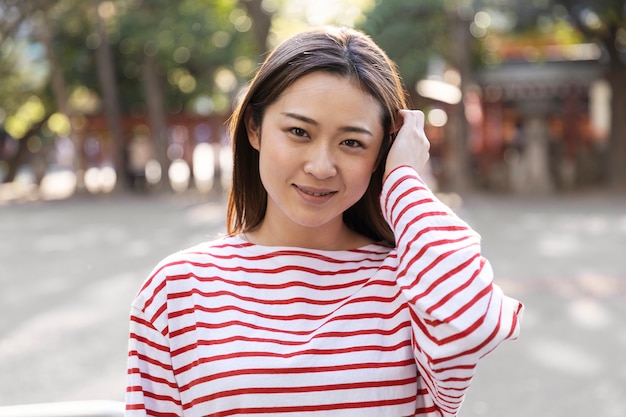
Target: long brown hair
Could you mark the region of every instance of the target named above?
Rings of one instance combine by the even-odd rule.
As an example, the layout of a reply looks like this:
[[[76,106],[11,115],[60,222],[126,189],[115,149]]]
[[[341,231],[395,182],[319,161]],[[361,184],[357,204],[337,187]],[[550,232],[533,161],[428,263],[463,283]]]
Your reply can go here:
[[[392,131],[398,111],[407,107],[406,96],[395,65],[380,48],[366,35],[353,29],[324,27],[312,29],[296,35],[280,44],[264,61],[237,106],[230,120],[230,127],[233,155],[233,176],[227,211],[227,227],[230,234],[246,232],[257,226],[264,219],[267,201],[267,194],[261,182],[259,170],[259,154],[249,143],[246,128],[246,118],[251,117],[256,126],[261,126],[265,108],[279,98],[282,92],[302,76],[318,71],[323,71],[352,78],[380,104],[382,109],[382,126],[386,136],[379,152],[379,163],[370,180],[368,188],[360,200],[344,212],[343,221],[353,230],[376,241],[394,245],[393,232],[382,216],[379,200],[385,166],[384,162],[391,143]]]

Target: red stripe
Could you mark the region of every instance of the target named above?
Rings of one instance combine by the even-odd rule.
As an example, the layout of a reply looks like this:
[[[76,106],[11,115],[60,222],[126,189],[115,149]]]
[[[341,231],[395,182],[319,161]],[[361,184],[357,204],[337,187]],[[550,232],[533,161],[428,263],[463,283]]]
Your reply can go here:
[[[267,253],[255,255],[244,255],[239,252],[225,254],[221,254],[217,251],[208,252],[194,251],[187,251],[186,254],[207,255],[212,258],[226,260],[233,260],[238,259],[252,262],[265,261],[271,259],[278,258],[282,261],[287,257],[299,257],[320,260],[327,263],[337,264],[355,262],[350,260],[333,258],[314,251],[308,252],[297,250],[278,250]],[[387,252],[378,252],[354,249],[345,251],[348,253],[368,253],[374,255],[380,255],[384,256]],[[380,260],[377,258],[359,258],[358,262],[366,261],[375,262]],[[215,250],[214,246],[210,249]],[[193,264],[193,262],[187,262]]]
[[[298,320],[306,320],[317,321],[325,319],[337,313],[333,310],[327,313],[318,315],[304,314],[274,315],[265,313],[260,311],[246,309],[234,304],[229,304],[216,307],[207,307],[203,305],[199,305],[181,310],[170,312],[170,318],[179,318],[190,314],[194,314],[199,311],[206,313],[217,313],[229,311],[235,311],[256,317],[271,320],[289,321]],[[350,299],[347,303],[343,304],[344,299],[335,301],[339,305],[350,305],[362,302],[369,302],[392,303],[400,296],[400,290],[393,295],[388,297],[376,296],[367,296]],[[387,315],[382,315],[376,312],[359,315],[341,315],[331,320],[335,321],[344,317],[365,318],[371,317],[382,318],[387,318],[396,314],[395,312]],[[178,336],[182,329],[180,329],[171,333],[171,336]],[[272,302],[268,303],[263,303],[272,305],[281,304],[289,304],[287,303]],[[213,294],[209,293],[203,295],[209,298]],[[259,300],[260,303],[265,300]],[[325,304],[334,304],[330,302]]]
[[[144,389],[142,392],[144,397],[146,397],[152,399],[156,401],[164,402],[168,402],[174,404],[178,406],[182,406],[181,401],[178,399],[166,395],[158,394],[148,391]]]
[[[194,295],[198,295],[209,298],[213,297],[228,296],[243,301],[267,305],[287,305],[297,303],[304,303],[314,305],[328,305],[339,304],[349,298],[349,296],[339,299],[319,300],[301,297],[297,297],[286,299],[282,299],[270,300],[251,297],[246,296],[242,296],[236,293],[228,291],[205,292],[194,288],[190,290],[182,292],[168,294],[168,300],[172,300],[189,297]],[[162,307],[159,311],[163,310]]]
[[[385,202],[383,206],[388,210],[386,210],[389,214],[388,205],[389,201],[395,190],[400,186],[402,182],[409,180],[415,180],[421,184],[423,184],[415,174],[409,175],[407,174],[397,179],[390,187],[389,190],[386,194]],[[404,167],[397,167],[393,172]]]
[[[187,384],[180,387],[181,392],[186,391],[194,386],[215,380],[234,376],[249,375],[259,375],[310,374],[324,374],[330,372],[338,372],[354,370],[371,369],[377,369],[401,367],[414,367],[416,363],[411,359],[407,360],[381,363],[358,363],[342,365],[326,366],[291,368],[263,368],[243,369],[220,373],[221,374],[208,375],[191,381]]]
[[[389,346],[373,346],[367,345],[336,349],[306,349],[282,354],[268,351],[233,352],[225,354],[199,358],[196,362],[179,368],[173,372],[177,375],[186,372],[197,364],[208,363],[223,360],[238,358],[251,357],[260,359],[269,357],[276,358],[291,358],[299,356],[314,355],[336,355],[346,353],[352,353],[365,351],[382,352],[391,352],[400,350],[410,345],[410,341],[403,341],[395,345]],[[216,374],[209,376],[207,380],[211,380],[215,379],[219,376],[221,378],[240,374],[243,372],[239,370],[232,372],[226,372],[222,374]],[[268,373],[280,373],[281,369],[270,369]],[[260,372],[260,370],[256,369],[251,372]]]
[[[279,315],[263,313],[263,311],[246,309],[234,304],[230,304],[217,307],[207,307],[204,305],[198,305],[188,308],[171,312],[169,315],[170,319],[178,318],[198,312],[212,314],[230,311],[237,312],[247,315],[269,320],[291,321],[302,320],[318,321],[323,320],[335,314],[333,310],[325,314],[316,315],[308,314],[299,314]],[[346,304],[354,304],[360,302],[380,302],[389,303],[395,301],[400,294],[398,291],[395,296],[389,297],[379,297],[373,296],[354,298]],[[387,318],[392,317],[397,313],[382,314],[374,312],[361,315],[344,315],[338,316],[332,321],[346,318]],[[172,332],[171,336],[179,336],[180,330]]]
[[[167,304],[165,303],[161,305],[152,316],[150,319],[150,320],[153,324],[162,314],[164,314],[167,309]],[[168,333],[165,331],[160,332],[164,335]]]
[[[426,370],[421,362],[417,361],[417,365],[421,379],[425,383],[428,388],[428,392],[432,395],[430,397],[435,404],[437,410],[445,410],[448,415],[456,415],[456,411],[460,406],[460,404],[451,403],[444,399],[444,395],[441,391],[446,388],[439,384],[435,384],[431,377],[429,372]],[[461,392],[466,390],[467,386],[457,389]]]
[[[246,257],[236,253],[229,255],[220,255],[216,252],[211,252],[210,256],[219,259],[248,259],[253,261],[257,261],[261,259],[270,259],[276,257],[282,257],[286,255],[291,256],[298,256],[319,259],[331,263],[349,263],[349,260],[339,260],[322,255],[314,252],[296,251],[297,250],[287,251],[283,250],[274,252],[270,255],[262,255]],[[160,265],[148,278],[140,289],[141,293],[151,286],[155,278],[161,274],[163,270],[174,267],[187,264],[192,266],[203,267],[214,266],[219,268],[219,265],[196,263],[186,260],[181,259]],[[233,248],[238,250],[242,247],[254,246],[252,243],[234,245],[230,244],[218,245],[211,246],[212,249],[225,248]],[[385,252],[379,252],[360,250],[359,249],[350,251],[356,253],[371,253],[375,255],[385,255]],[[154,295],[164,288],[165,282],[162,282],[154,291]],[[149,307],[154,297],[152,297],[145,302],[145,307]],[[367,261],[378,262],[378,258],[368,258]],[[192,252],[190,251],[186,253],[207,254],[203,252]],[[360,258],[358,262],[363,261]]]
[[[142,311],[145,311],[154,301],[154,300],[159,293],[165,288],[166,284],[166,280],[163,280],[153,291],[151,297],[147,299],[142,307]],[[154,276],[150,278],[152,279]],[[144,289],[141,290],[144,291]]]
[[[421,250],[406,264],[398,274],[398,280],[409,273],[413,264],[414,264],[422,258],[427,251],[438,246],[446,245],[452,243],[460,243],[468,238],[459,238],[461,239],[449,240],[442,240],[431,242],[423,246]],[[410,288],[419,283],[423,276],[444,260],[452,255],[476,244],[474,243],[467,244],[468,245],[450,250],[440,254],[428,265],[420,269],[409,286],[403,286],[403,288]],[[423,292],[419,297],[413,298],[416,300],[429,293],[437,286],[450,277],[448,275],[435,280],[428,289]],[[474,261],[472,260],[480,255],[476,252],[472,257],[464,261],[464,263],[457,266],[466,265]]]
[[[315,334],[316,329],[309,331],[279,331],[282,333],[301,335],[310,335],[314,333],[313,337],[300,341],[287,341],[274,338],[246,337],[242,335],[225,338],[208,340],[202,340],[173,351],[171,355],[174,357],[201,346],[208,346],[224,344],[235,342],[244,342],[265,343],[273,345],[290,346],[299,346],[306,345],[313,340],[323,338],[346,337],[370,334],[379,335],[392,335],[405,328],[410,327],[409,321],[398,324],[395,328],[387,330],[379,329],[356,330],[349,332],[327,332]],[[204,324],[196,326],[202,328],[215,329],[235,325],[264,330],[271,332],[278,332],[278,329],[264,328],[260,326],[254,326],[242,324],[242,322],[232,322],[217,326],[212,326]]]
[[[412,395],[411,397],[387,400],[373,401],[366,401],[354,403],[321,404],[317,405],[304,405],[294,406],[272,407],[243,408],[228,410],[212,415],[219,416],[228,416],[242,414],[261,414],[307,412],[312,412],[327,411],[349,409],[358,409],[378,407],[383,407],[397,405],[415,403],[415,399]]]
[[[155,384],[162,384],[167,386],[173,389],[178,389],[178,385],[174,382],[145,372],[141,372],[139,368],[133,368],[128,371],[128,375],[135,375],[139,377],[143,380],[150,381]],[[142,391],[144,387],[140,386],[128,386],[126,390],[128,392]]]
[[[165,279],[172,282],[192,279],[204,283],[209,283],[218,282],[237,287],[248,287],[256,289],[270,289],[303,288],[326,291],[331,290],[344,289],[357,286],[361,286],[367,282],[369,278],[366,278],[339,284],[330,283],[326,285],[316,285],[311,283],[300,281],[292,281],[278,284],[268,283],[256,283],[248,281],[236,280],[230,280],[220,276],[214,276],[202,277],[193,272],[180,275],[169,276]],[[370,267],[362,267],[345,271],[335,271],[335,273],[353,274],[361,271],[376,270],[379,265],[374,265]],[[293,269],[286,269],[282,272],[293,270],[302,271],[302,267],[293,267]],[[292,268],[289,266],[284,266],[284,268]],[[233,270],[228,270],[228,272],[233,272]]]
[[[414,234],[406,244],[405,246],[406,250],[402,259],[406,256],[410,255],[409,249],[421,238],[426,234],[432,232],[455,232],[464,231],[468,230],[464,227],[458,226],[429,226],[421,228],[419,232]],[[407,232],[411,230],[411,227],[422,218],[414,218],[413,220],[408,222],[405,226],[405,228],[399,235],[399,240],[404,241]],[[469,238],[470,236],[464,236]]]
[[[426,314],[432,315],[434,311],[441,307],[461,292],[469,287],[475,280],[478,275],[482,272],[482,268],[475,270],[473,274],[463,283],[454,290],[445,295],[439,302],[426,309]],[[455,274],[463,269],[467,266],[467,262],[460,265],[456,268],[450,271],[447,275]],[[467,310],[463,308],[458,311],[461,312]],[[471,261],[476,258],[471,258],[470,261]]]
[[[174,413],[153,411],[153,410],[146,409],[144,404],[126,404],[126,411],[130,411],[143,410],[145,411],[146,415],[156,417],[180,417],[178,414]]]
[[[454,313],[442,320],[447,323],[450,323],[459,317],[464,313],[471,308],[482,299],[489,294],[492,290],[491,286],[486,286],[483,290],[479,292],[470,300]]]
[[[151,322],[148,321],[142,318],[135,315],[131,315],[130,318],[131,321],[136,323],[142,326],[152,329],[154,329],[154,327]]]
[[[466,356],[470,356],[482,350],[486,346],[492,342],[498,333],[501,326],[501,316],[500,316],[493,330],[487,337],[483,339],[481,337],[481,343],[471,348],[461,351],[454,355],[431,360],[433,364],[438,364],[450,361]],[[415,321],[416,325],[423,329],[425,335],[430,338],[429,334],[428,334],[420,321]],[[476,322],[481,322],[484,321],[484,317],[482,317]],[[435,343],[439,344],[435,339],[430,339]],[[467,335],[472,332],[463,332]],[[475,322],[471,327],[474,327],[477,323]],[[451,367],[456,368],[456,365]]]
[[[188,409],[198,404],[218,399],[230,397],[244,394],[249,395],[274,394],[310,393],[332,391],[360,389],[387,387],[395,387],[408,385],[416,383],[413,377],[400,380],[382,381],[371,381],[355,382],[340,384],[332,384],[292,387],[276,387],[246,388],[222,391],[195,398],[191,403],[185,405],[184,409]]]
[[[147,338],[137,334],[133,332],[131,332],[129,338],[132,339],[136,340],[137,342],[142,343],[155,349],[164,352],[168,352],[169,348],[166,346],[164,346],[153,341]]]
[[[142,361],[164,369],[166,371],[171,371],[172,369],[171,365],[160,362],[150,357],[140,353],[136,350],[130,350],[128,356],[132,356],[136,357],[139,361]]]
[[[319,276],[335,276],[338,274],[348,274],[371,270],[375,271],[379,265],[373,263],[371,266],[360,266],[356,268],[333,270],[322,270],[294,264],[292,265],[282,265],[282,266],[270,269],[264,268],[252,268],[239,265],[229,267],[210,262],[204,263],[187,261],[185,264],[192,267],[199,268],[214,268],[222,272],[243,272],[251,274],[264,274],[268,275],[294,271],[315,274]],[[351,262],[341,262],[344,263],[353,263]]]
[[[474,257],[469,259],[462,264],[459,265],[431,283],[429,287],[421,293],[414,296],[410,301],[414,303],[430,294],[439,286],[450,279],[464,269],[471,265],[475,258],[480,255],[475,255]],[[452,253],[447,252],[441,255],[427,267],[421,271],[416,278],[418,280],[444,259]],[[454,292],[453,293],[458,291],[459,287],[458,287],[450,292]],[[428,311],[432,306],[427,309]],[[410,285],[416,285],[414,283]]]
[[[406,213],[415,209],[419,206],[424,205],[428,203],[432,203],[434,201],[429,198],[418,200],[412,201],[401,209],[400,212],[395,215],[395,220],[393,223],[393,227],[395,231],[400,220],[405,217]],[[426,209],[420,208],[419,211],[424,215],[431,216],[436,214],[441,215],[446,215],[447,213],[443,211],[426,211]],[[412,189],[407,191],[407,195],[409,195],[417,189]],[[396,200],[396,205],[400,203],[400,200]],[[391,210],[395,210],[396,206]],[[391,212],[394,213],[394,211]]]

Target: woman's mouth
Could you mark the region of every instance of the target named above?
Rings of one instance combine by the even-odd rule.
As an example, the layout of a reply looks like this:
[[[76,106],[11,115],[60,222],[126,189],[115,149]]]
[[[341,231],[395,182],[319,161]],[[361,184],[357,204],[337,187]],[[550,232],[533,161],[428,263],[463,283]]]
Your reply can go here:
[[[301,193],[301,195],[307,199],[307,201],[316,202],[318,203],[327,201],[330,197],[336,193],[334,190],[320,189],[295,185],[294,185],[296,189]]]

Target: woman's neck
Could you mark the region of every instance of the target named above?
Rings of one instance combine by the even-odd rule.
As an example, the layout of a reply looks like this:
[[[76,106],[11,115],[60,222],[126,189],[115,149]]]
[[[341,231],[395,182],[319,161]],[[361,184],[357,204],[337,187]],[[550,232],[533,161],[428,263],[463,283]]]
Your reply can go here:
[[[345,250],[358,248],[366,245],[372,243],[370,239],[351,230],[343,223],[333,226],[329,225],[319,228],[309,228],[302,226],[295,228],[287,228],[264,221],[254,229],[243,234],[245,239],[252,243],[267,246],[284,246],[323,250]]]

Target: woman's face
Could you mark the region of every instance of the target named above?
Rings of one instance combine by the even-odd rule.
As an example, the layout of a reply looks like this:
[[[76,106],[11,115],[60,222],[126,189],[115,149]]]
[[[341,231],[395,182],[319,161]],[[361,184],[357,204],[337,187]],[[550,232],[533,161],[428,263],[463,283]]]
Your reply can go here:
[[[358,201],[365,193],[376,164],[383,137],[381,106],[373,97],[364,91],[350,78],[323,72],[315,72],[299,79],[283,92],[276,101],[265,109],[261,126],[256,126],[249,120],[247,125],[250,143],[259,153],[260,177],[268,195],[266,214],[260,228],[269,227],[291,233],[310,233],[313,228],[315,232],[339,230],[343,228],[342,213]]]

